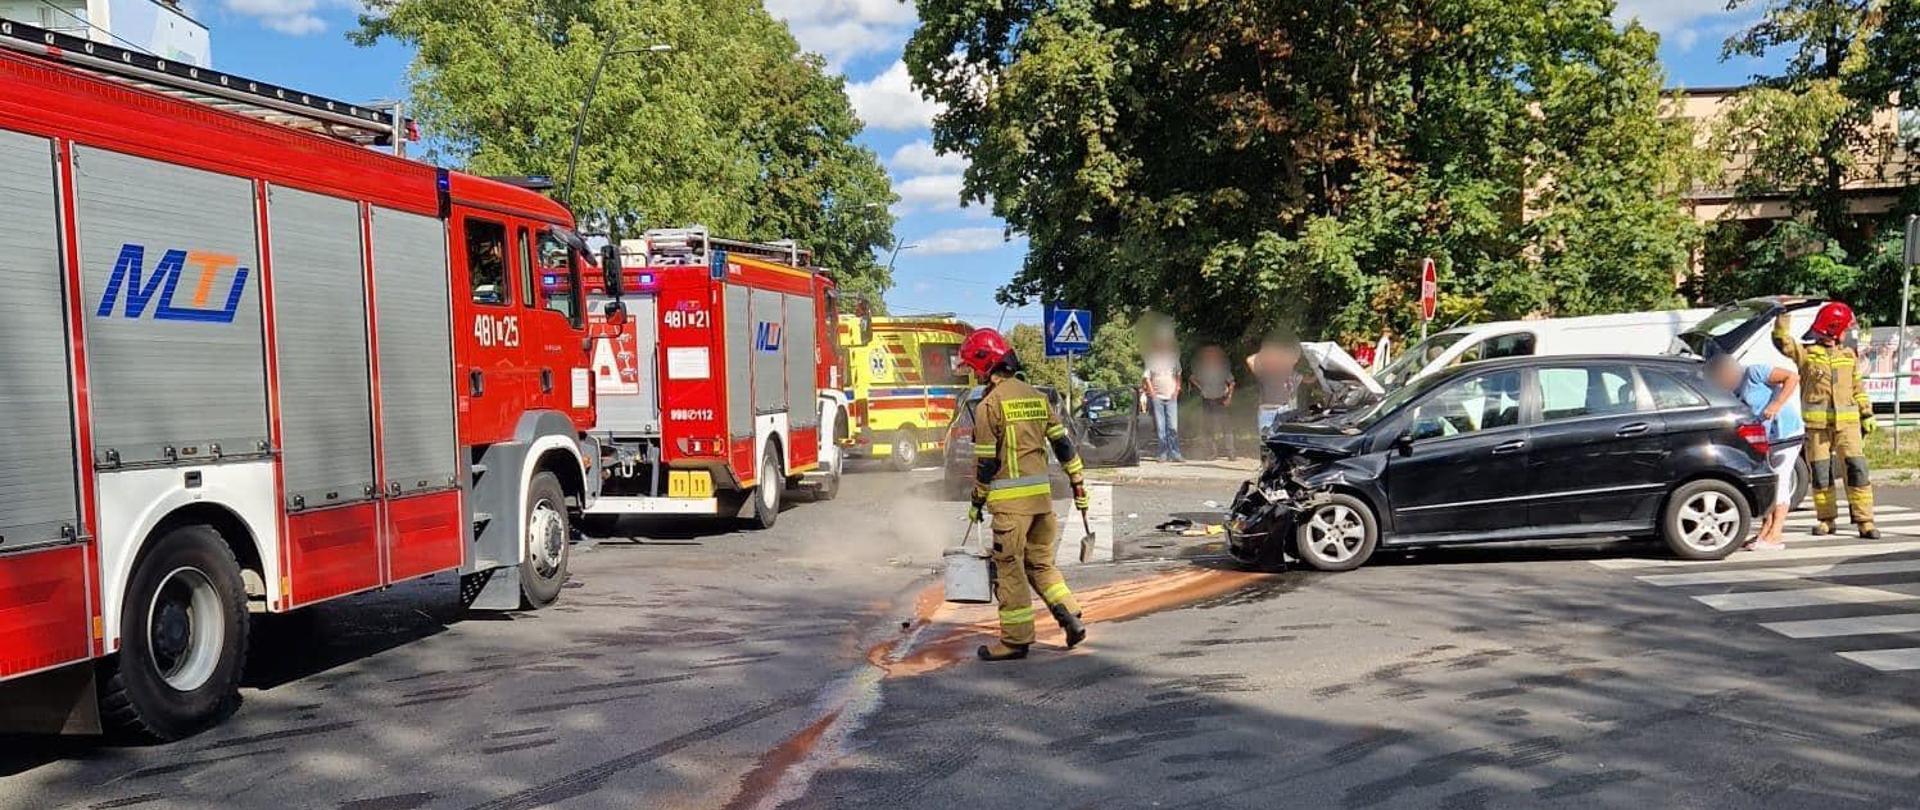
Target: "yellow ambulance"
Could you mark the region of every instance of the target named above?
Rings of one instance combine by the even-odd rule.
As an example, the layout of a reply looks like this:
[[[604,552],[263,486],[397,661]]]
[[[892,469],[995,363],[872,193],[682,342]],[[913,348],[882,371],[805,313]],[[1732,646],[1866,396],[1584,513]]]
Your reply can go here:
[[[964,368],[957,365],[958,348],[973,328],[953,316],[842,318],[839,323],[839,341],[846,354],[847,388],[854,457],[886,458],[894,469],[905,470],[918,466],[924,452],[940,452],[944,444],[944,428],[954,419],[958,401],[971,383]]]

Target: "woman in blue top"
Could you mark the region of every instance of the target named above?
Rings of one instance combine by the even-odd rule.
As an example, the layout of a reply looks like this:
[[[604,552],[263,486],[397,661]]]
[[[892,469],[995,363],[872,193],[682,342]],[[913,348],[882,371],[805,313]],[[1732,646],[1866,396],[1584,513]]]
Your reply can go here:
[[[1719,384],[1731,391],[1764,420],[1771,448],[1769,463],[1778,477],[1773,507],[1765,514],[1758,537],[1746,547],[1752,550],[1777,550],[1785,547],[1781,540],[1794,486],[1795,466],[1806,434],[1798,396],[1799,376],[1795,371],[1767,365],[1739,365],[1732,356],[1721,354],[1709,360],[1709,375]]]

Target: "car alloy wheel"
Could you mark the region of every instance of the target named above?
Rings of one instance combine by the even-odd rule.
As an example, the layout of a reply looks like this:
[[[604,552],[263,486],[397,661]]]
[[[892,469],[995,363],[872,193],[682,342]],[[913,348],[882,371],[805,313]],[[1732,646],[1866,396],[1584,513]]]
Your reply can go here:
[[[1332,563],[1345,563],[1359,554],[1366,541],[1366,528],[1359,514],[1353,509],[1341,504],[1333,504],[1317,510],[1307,522],[1305,539],[1315,556]]]
[[[1677,514],[1680,540],[1689,546],[1704,552],[1715,552],[1737,541],[1739,537],[1740,515],[1731,498],[1721,492],[1710,490],[1695,493],[1683,503]]]

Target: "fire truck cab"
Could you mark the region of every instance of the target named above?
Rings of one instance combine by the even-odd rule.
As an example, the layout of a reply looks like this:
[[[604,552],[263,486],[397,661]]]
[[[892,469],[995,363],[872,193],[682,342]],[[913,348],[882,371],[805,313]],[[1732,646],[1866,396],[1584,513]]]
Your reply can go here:
[[[0,725],[12,730],[86,732],[107,728],[150,739],[177,739],[217,723],[234,708],[256,614],[284,612],[434,574],[462,575],[462,596],[480,608],[538,607],[556,599],[566,574],[570,513],[590,501],[593,412],[583,302],[575,295],[544,295],[532,282],[536,262],[577,282],[588,261],[567,210],[532,191],[383,154],[371,147],[403,141],[411,125],[396,115],[0,20],[0,277],[10,292],[0,307],[0,459]]]
[[[654,230],[621,244],[630,323],[617,337],[598,339],[593,359],[599,419],[592,433],[601,446],[608,475],[587,514],[611,519],[626,515],[736,515],[763,529],[775,524],[787,489],[805,487],[821,500],[835,497],[842,468],[841,443],[847,436],[847,405],[841,386],[843,375],[833,349],[836,289],[830,276],[812,267],[810,254],[791,242],[760,244],[719,239],[698,227]],[[605,304],[597,296],[591,302],[597,313]]]

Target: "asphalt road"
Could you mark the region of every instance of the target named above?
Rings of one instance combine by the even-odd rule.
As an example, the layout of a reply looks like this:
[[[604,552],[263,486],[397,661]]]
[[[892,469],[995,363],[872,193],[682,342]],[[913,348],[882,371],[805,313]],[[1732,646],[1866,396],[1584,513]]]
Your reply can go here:
[[[1888,538],[1874,545],[1799,537],[1784,555],[1742,554],[1721,565],[1673,565],[1648,546],[1589,543],[1396,554],[1351,574],[1248,574],[1223,563],[1216,538],[1168,536],[1151,528],[1173,514],[1201,522],[1232,492],[1228,475],[1130,479],[1115,490],[1118,562],[1068,572],[1087,604],[1093,639],[1070,653],[1047,628],[1029,661],[984,666],[969,655],[991,632],[991,611],[942,607],[929,572],[952,531],[954,505],[933,502],[924,476],[853,475],[836,502],[794,504],[774,531],[751,534],[622,527],[665,539],[599,542],[574,557],[575,580],[554,610],[489,618],[460,618],[450,581],[428,582],[326,607],[258,652],[240,715],[203,737],[167,746],[116,749],[90,741],[0,739],[0,807],[680,808],[1551,807],[1920,807],[1920,668],[1920,627],[1920,490],[1883,490]]]

